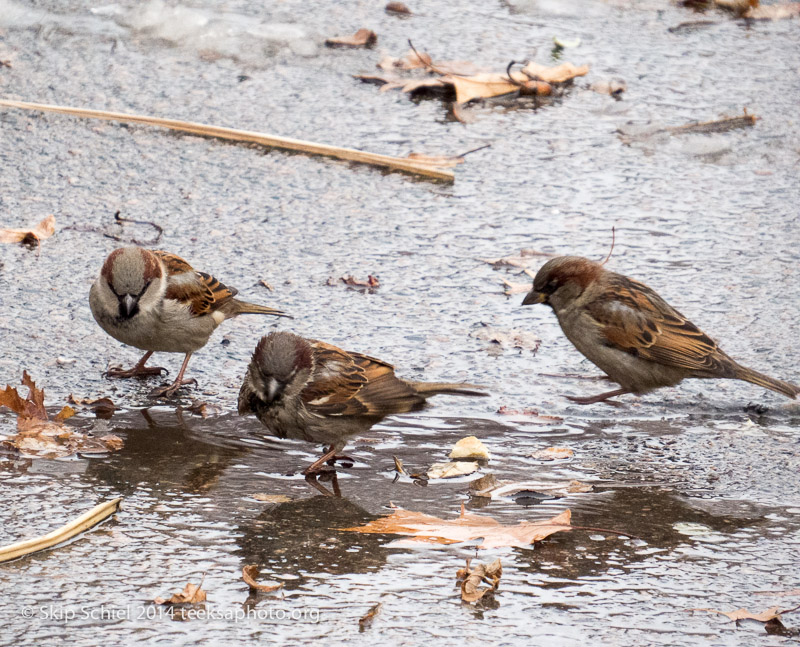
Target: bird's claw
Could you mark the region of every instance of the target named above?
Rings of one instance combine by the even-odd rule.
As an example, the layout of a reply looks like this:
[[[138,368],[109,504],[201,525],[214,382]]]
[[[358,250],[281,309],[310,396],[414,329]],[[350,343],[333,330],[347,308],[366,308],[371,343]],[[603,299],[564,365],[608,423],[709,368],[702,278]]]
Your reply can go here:
[[[183,386],[194,384],[197,385],[197,381],[193,378],[189,378],[174,382],[173,384],[157,388],[150,392],[149,397],[154,398],[164,397],[169,398],[175,395],[178,390]]]

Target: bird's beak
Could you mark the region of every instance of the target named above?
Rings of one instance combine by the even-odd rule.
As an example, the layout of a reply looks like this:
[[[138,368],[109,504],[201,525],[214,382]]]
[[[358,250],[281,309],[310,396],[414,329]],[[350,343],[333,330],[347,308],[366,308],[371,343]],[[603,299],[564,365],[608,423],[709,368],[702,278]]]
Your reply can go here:
[[[273,402],[282,392],[285,386],[274,377],[270,377],[267,387],[268,402]]]
[[[525,297],[521,305],[525,306],[544,303],[548,303],[548,295],[544,293],[531,290]]]
[[[138,297],[128,294],[126,294],[120,301],[121,314],[127,319],[132,317],[138,309]]]

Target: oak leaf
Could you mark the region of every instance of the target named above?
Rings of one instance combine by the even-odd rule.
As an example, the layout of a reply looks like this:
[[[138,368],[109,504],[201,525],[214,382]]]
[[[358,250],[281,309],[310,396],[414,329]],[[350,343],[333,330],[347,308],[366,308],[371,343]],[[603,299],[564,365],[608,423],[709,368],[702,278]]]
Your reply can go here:
[[[541,541],[555,532],[570,530],[571,511],[567,509],[553,518],[540,522],[523,521],[515,525],[504,525],[491,517],[466,512],[462,503],[460,516],[451,520],[446,520],[427,514],[397,508],[390,516],[377,519],[363,526],[346,528],[340,530],[364,533],[395,534],[408,535],[407,542],[420,543],[451,544],[464,542],[482,538],[478,548],[514,547],[527,547],[534,542]]]

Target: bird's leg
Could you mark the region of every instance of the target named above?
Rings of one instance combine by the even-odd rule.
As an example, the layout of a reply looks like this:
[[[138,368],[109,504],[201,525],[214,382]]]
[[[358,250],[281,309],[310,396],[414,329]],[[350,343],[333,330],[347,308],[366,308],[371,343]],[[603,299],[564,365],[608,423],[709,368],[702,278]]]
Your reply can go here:
[[[167,369],[163,367],[145,367],[146,363],[152,355],[154,351],[149,351],[131,368],[126,370],[119,367],[109,367],[104,376],[111,378],[145,377],[155,375],[160,376],[162,371],[168,375]]]
[[[335,446],[331,446],[330,449],[326,448],[322,457],[321,457],[305,469],[302,474],[308,478],[310,476],[314,476],[320,472],[327,462],[333,460],[335,461],[337,450]]]
[[[332,493],[323,485],[317,480],[317,474],[307,474],[305,477],[306,482],[315,489],[325,496],[341,497],[341,491],[339,487],[337,475],[335,471],[331,471],[331,482],[333,489]]]
[[[175,381],[170,385],[158,388],[149,393],[150,397],[172,397],[182,385],[197,384],[196,380],[192,378],[184,381],[183,377],[190,358],[193,352],[188,352],[185,357],[179,372]]]
[[[593,404],[603,402],[610,405],[617,406],[622,406],[622,403],[614,401],[609,401],[607,399],[631,392],[623,388],[620,388],[615,390],[597,395],[598,396],[584,397],[567,396],[567,399],[578,404],[585,405]]]

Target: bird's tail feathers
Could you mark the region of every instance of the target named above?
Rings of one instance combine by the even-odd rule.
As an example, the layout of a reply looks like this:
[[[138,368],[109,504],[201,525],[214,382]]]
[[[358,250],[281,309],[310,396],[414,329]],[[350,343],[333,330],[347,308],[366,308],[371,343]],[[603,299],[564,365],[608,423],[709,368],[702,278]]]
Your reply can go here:
[[[294,318],[280,310],[235,299],[233,302],[234,306],[232,314],[234,315],[245,314],[257,314],[277,316],[281,317]]]
[[[775,379],[751,369],[739,366],[737,368],[735,377],[774,391],[793,399],[800,393],[800,387],[781,380]]]
[[[442,394],[455,395],[485,397],[490,394],[486,391],[486,387],[464,383],[441,383],[411,382],[410,384],[419,395],[426,397]]]

